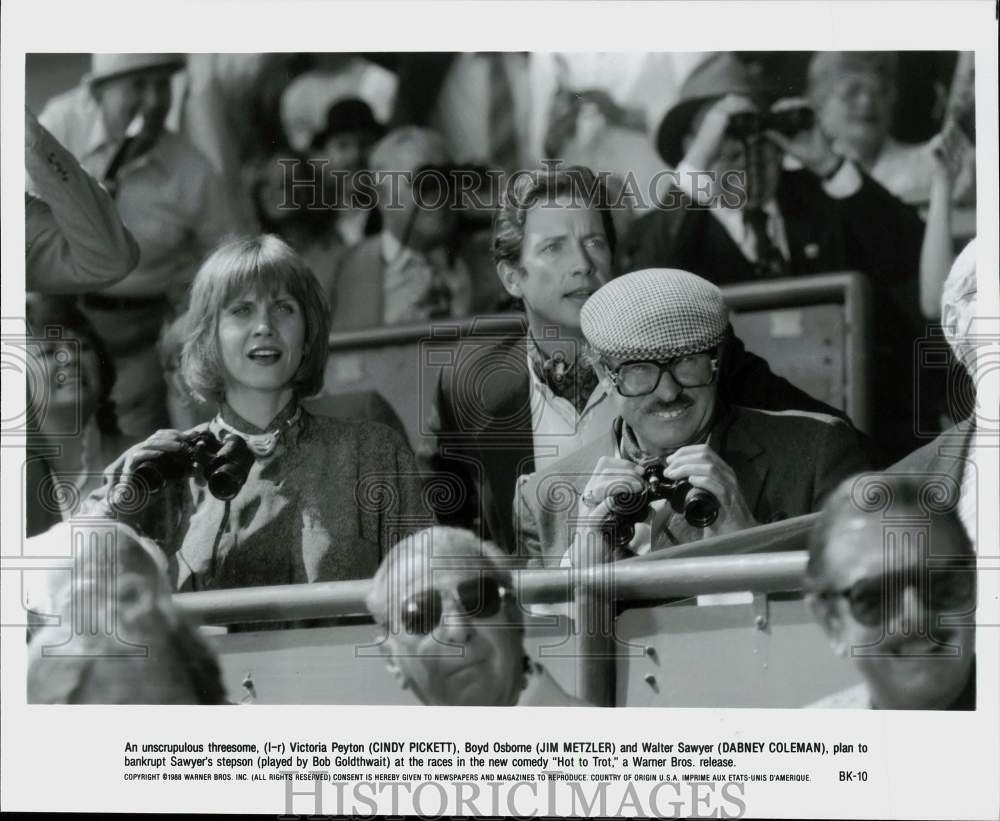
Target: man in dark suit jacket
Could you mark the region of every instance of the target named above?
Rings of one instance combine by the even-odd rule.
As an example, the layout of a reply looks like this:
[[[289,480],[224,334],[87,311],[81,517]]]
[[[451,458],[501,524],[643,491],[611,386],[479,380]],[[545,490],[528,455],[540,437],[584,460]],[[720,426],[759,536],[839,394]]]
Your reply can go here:
[[[872,358],[877,363],[894,362],[873,384],[872,406],[880,409],[874,436],[895,459],[916,446],[911,423],[914,408],[913,343],[922,334],[918,273],[924,226],[915,210],[890,194],[854,163],[836,154],[818,126],[757,129],[746,124],[767,116],[764,89],[750,78],[736,56],[719,52],[697,67],[685,82],[678,103],[667,112],[657,132],[657,147],[664,160],[674,169],[671,188],[658,192],[662,202],[634,224],[620,256],[623,270],[668,266],[691,271],[719,285],[776,277],[799,276],[849,270],[865,273],[872,285],[874,326]],[[810,123],[810,113],[786,99],[771,107],[803,125]]]
[[[441,523],[479,528],[510,554],[516,549],[511,513],[517,477],[539,469],[535,456],[545,450],[553,459],[609,432],[613,416],[606,401],[607,387],[598,385],[592,366],[581,354],[584,342],[580,328],[580,308],[585,298],[610,278],[616,239],[610,213],[591,197],[585,207],[572,207],[572,196],[598,183],[587,168],[521,175],[500,210],[494,224],[494,256],[500,278],[510,295],[522,301],[527,315],[523,331],[495,333],[485,321],[456,348],[454,363],[443,370],[436,391],[432,441],[419,448],[424,467],[443,483],[436,512]],[[748,351],[727,327],[720,390],[725,401],[767,410],[794,409],[839,415],[836,411],[772,373],[766,361]],[[537,437],[551,408],[558,404],[571,420],[567,436]]]
[[[728,533],[815,510],[821,498],[843,478],[870,466],[858,433],[844,420],[825,415],[794,412],[771,413],[728,405],[721,397],[720,346],[728,330],[728,313],[718,288],[694,274],[672,269],[653,269],[620,276],[599,290],[581,310],[581,328],[599,360],[601,379],[614,385],[613,406],[617,413],[612,433],[537,474],[520,479],[515,506],[518,554],[534,565],[585,564],[607,561]],[[624,499],[655,487],[647,472],[651,467],[662,470],[662,483],[686,482],[680,503],[653,495],[633,504]],[[700,519],[687,507],[697,493],[714,502],[717,511]]]
[[[616,238],[610,212],[591,196],[581,208],[572,203],[574,193],[584,194],[597,182],[586,168],[521,175],[500,209],[494,224],[494,256],[500,278],[509,294],[523,302],[527,316],[522,333],[494,333],[485,322],[457,348],[454,364],[443,370],[435,397],[434,440],[420,452],[425,467],[450,487],[438,498],[437,516],[443,523],[480,528],[511,554],[516,548],[511,513],[517,477],[537,470],[536,455],[563,456],[576,447],[607,434],[611,424],[606,386],[599,386],[591,365],[581,354],[584,342],[579,323],[580,308],[587,296],[610,278]],[[796,409],[836,414],[834,410],[774,375],[764,360],[748,352],[728,328],[725,343],[723,393],[728,402],[771,410]],[[569,420],[565,437],[535,436],[560,409]]]

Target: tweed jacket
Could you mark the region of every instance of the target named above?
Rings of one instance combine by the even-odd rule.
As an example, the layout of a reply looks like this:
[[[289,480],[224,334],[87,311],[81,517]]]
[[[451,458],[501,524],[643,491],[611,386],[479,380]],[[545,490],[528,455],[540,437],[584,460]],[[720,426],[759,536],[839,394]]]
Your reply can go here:
[[[825,495],[843,479],[870,467],[870,459],[860,435],[845,421],[825,415],[795,412],[767,412],[735,406],[723,412],[710,433],[709,444],[733,470],[748,507],[758,522],[767,523],[816,511]],[[523,477],[518,484],[514,510],[518,554],[531,566],[558,566],[572,541],[572,526],[581,496],[601,456],[615,456],[616,443],[610,434],[539,473]]]
[[[518,477],[534,471],[530,376],[528,372],[525,332],[497,339],[469,337],[457,351],[455,364],[443,370],[438,384],[430,428],[434,434],[419,452],[423,468],[450,487],[446,503],[435,510],[440,522],[470,528],[481,524],[483,532],[509,553],[515,553],[515,532],[510,516]],[[771,372],[766,360],[746,351],[741,340],[730,332],[719,376],[720,389],[728,402],[770,410],[794,409],[834,415],[842,415]]]

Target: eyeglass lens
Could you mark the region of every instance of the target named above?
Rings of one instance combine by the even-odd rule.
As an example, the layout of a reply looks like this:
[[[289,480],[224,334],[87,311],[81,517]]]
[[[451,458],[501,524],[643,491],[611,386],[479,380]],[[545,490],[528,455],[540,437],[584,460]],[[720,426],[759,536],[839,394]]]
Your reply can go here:
[[[621,393],[626,396],[638,396],[650,393],[657,388],[665,370],[669,372],[676,383],[683,387],[698,387],[710,384],[713,378],[712,357],[706,353],[699,353],[663,363],[653,362],[636,362],[624,364],[618,371],[618,386]]]
[[[937,613],[960,610],[971,603],[975,593],[975,576],[973,570],[931,571],[924,580],[914,573],[903,573],[859,580],[847,592],[852,614],[858,622],[867,626],[877,626],[882,620],[888,603],[897,608],[902,600],[903,591],[908,587],[916,587],[926,608]]]
[[[501,609],[503,597],[502,588],[495,579],[488,577],[465,580],[453,588],[453,597],[464,615],[479,618],[489,618],[497,614]],[[433,631],[439,625],[443,611],[443,602],[441,593],[438,589],[430,588],[412,596],[404,603],[401,613],[401,618],[404,629],[407,633],[425,635]]]

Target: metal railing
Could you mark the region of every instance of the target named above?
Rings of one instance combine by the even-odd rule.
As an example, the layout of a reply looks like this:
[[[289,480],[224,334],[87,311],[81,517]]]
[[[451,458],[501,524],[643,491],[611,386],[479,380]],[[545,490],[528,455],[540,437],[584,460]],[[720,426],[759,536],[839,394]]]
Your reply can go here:
[[[614,625],[617,614],[625,608],[706,594],[749,591],[757,596],[800,589],[807,559],[803,548],[816,514],[812,514],[689,545],[684,557],[673,557],[674,551],[584,568],[522,569],[512,571],[517,599],[524,605],[571,603],[573,616],[571,627],[580,697],[598,706],[613,706],[615,702],[617,650]],[[365,600],[372,583],[370,579],[176,594],[173,599],[178,609],[197,624],[225,624],[346,617],[366,614]]]

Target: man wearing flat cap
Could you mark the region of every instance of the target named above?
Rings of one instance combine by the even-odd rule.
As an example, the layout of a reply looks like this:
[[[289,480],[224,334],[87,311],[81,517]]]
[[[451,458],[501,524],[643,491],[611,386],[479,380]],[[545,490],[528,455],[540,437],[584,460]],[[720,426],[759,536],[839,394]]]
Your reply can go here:
[[[239,226],[224,187],[208,159],[185,138],[164,128],[171,103],[171,76],[185,66],[183,54],[92,54],[91,71],[75,88],[50,100],[38,119],[114,197],[122,219],[138,242],[141,260],[129,275],[110,287],[84,295],[81,306],[108,347],[118,375],[113,396],[122,432],[131,439],[139,439],[168,424],[165,383],[156,352],[156,341],[166,317],[180,307],[193,274],[209,251]]]
[[[816,413],[755,411],[724,401],[725,386],[719,384],[720,362],[726,358],[727,309],[718,288],[700,277],[675,269],[652,269],[624,275],[599,289],[581,310],[581,329],[593,352],[600,377],[609,387],[616,416],[607,435],[519,483],[515,508],[519,553],[535,566],[591,563],[642,554],[803,514],[816,509],[824,494],[843,478],[867,467],[868,460],[859,434],[844,420]],[[704,522],[662,497],[632,513],[633,532],[621,539],[624,528],[614,525],[621,517],[620,493],[640,494],[646,489],[645,468],[662,466],[664,482],[684,479],[702,499],[713,496],[718,510]]]
[[[453,498],[442,495],[437,512],[439,522],[470,528],[478,527],[509,554],[517,550],[511,513],[518,476],[541,470],[606,434],[615,415],[609,383],[601,383],[584,351],[585,343],[581,329],[581,308],[591,295],[615,275],[616,234],[610,210],[600,205],[607,193],[589,168],[571,167],[519,173],[505,194],[494,220],[492,245],[497,274],[508,294],[524,303],[526,327],[517,332],[492,333],[486,321],[456,348],[454,364],[442,369],[436,388],[431,426],[434,435],[425,439],[420,453],[426,470],[453,490]],[[730,402],[757,408],[836,412],[772,372],[766,361],[746,350],[741,340],[727,328],[720,390]]]
[[[634,224],[623,251],[623,268],[676,267],[696,273],[719,285],[773,278],[855,270],[866,275],[873,286],[873,313],[876,317],[874,360],[892,363],[886,373],[896,377],[877,380],[871,406],[880,408],[876,438],[890,456],[898,457],[914,446],[911,421],[913,412],[912,343],[920,334],[918,276],[924,227],[915,209],[903,203],[867,175],[856,162],[839,154],[804,99],[784,98],[769,106],[773,93],[751,77],[743,64],[731,53],[714,53],[695,69],[683,84],[678,102],[668,111],[657,130],[657,146],[664,160],[676,171],[674,188],[660,193],[663,203]]]

